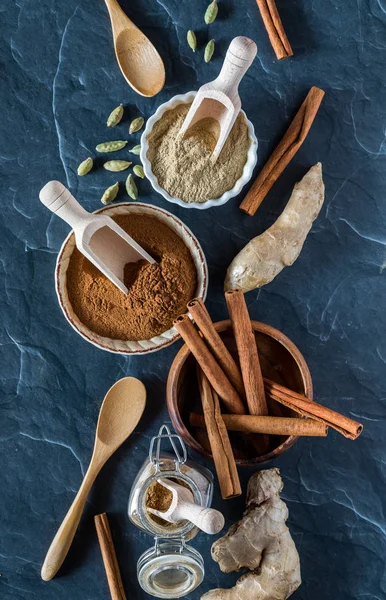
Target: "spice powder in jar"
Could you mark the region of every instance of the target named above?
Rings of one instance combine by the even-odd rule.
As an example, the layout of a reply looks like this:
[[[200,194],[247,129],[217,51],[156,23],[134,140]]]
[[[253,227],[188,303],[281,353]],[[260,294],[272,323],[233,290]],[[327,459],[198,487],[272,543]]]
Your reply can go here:
[[[197,285],[197,276],[195,264],[188,248],[178,234],[157,218],[139,214],[112,216],[113,220],[151,255],[157,262],[153,265],[144,260],[125,265],[124,282],[128,289],[128,295],[124,294],[75,248],[70,258],[67,273],[67,290],[72,309],[83,324],[96,334],[113,339],[136,341],[148,339],[161,334],[172,326],[173,320],[182,313],[186,312],[186,303],[194,297]]]
[[[219,135],[219,122],[212,118],[204,118],[191,127],[183,137],[178,135],[191,104],[180,104],[174,108],[166,111],[154,125],[147,139],[148,145],[147,158],[150,162],[152,171],[159,185],[172,196],[180,199],[187,203],[195,202],[202,203],[210,199],[217,199],[227,191],[233,188],[242,175],[244,167],[247,161],[249,148],[251,144],[247,123],[243,113],[239,114],[216,162],[210,160]]]
[[[149,487],[146,493],[146,507],[160,511],[165,512],[170,508],[173,498],[172,492],[167,488],[157,481],[154,481]],[[149,513],[150,517],[158,524],[165,527],[173,527],[175,524],[167,521],[159,516]],[[191,491],[190,486],[184,481],[175,477],[170,480]],[[181,522],[176,524],[178,525],[181,525]],[[193,492],[192,497],[193,499]]]

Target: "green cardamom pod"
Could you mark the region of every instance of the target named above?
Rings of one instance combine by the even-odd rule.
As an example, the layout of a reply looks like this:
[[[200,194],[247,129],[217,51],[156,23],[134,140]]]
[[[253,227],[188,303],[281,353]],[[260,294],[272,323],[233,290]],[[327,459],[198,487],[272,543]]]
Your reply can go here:
[[[194,52],[196,51],[197,45],[197,40],[194,31],[190,30],[187,33],[187,41],[189,46],[192,50]]]
[[[126,185],[126,190],[129,196],[135,201],[138,197],[138,190],[132,175],[130,173],[128,177],[127,176],[125,187]]]
[[[99,152],[103,153],[116,151],[121,149],[125,147],[126,146],[128,142],[126,141],[120,140],[116,140],[118,141],[112,141],[101,143],[96,146],[96,150]]]
[[[89,156],[87,159],[80,163],[77,169],[77,172],[79,176],[83,176],[89,173],[93,167],[93,159]]]
[[[217,16],[218,12],[218,8],[217,1],[213,0],[208,6],[205,13],[204,19],[206,24],[210,24],[214,22]]]
[[[107,126],[109,127],[113,127],[120,123],[121,120],[123,116],[124,110],[123,105],[121,104],[113,110],[110,114],[107,120]]]
[[[205,62],[208,63],[211,59],[213,55],[215,47],[215,42],[212,38],[207,44],[205,48],[204,57]]]
[[[144,170],[142,166],[140,165],[136,165],[133,167],[133,171],[135,175],[143,179],[145,178]]]
[[[117,181],[115,184],[111,186],[106,189],[102,196],[101,201],[104,205],[107,205],[111,203],[116,197],[118,193],[119,189],[119,184]]]
[[[110,171],[117,172],[122,171],[128,168],[132,163],[127,161],[121,160],[110,160],[112,161],[108,161],[103,165],[105,169]]]
[[[129,152],[135,154],[135,155],[139,155],[141,150],[141,146],[140,144],[133,147],[133,148],[129,150]]]
[[[130,125],[129,130],[129,134],[131,134],[139,131],[142,127],[144,123],[144,118],[142,117],[136,117],[138,118],[134,119]]]

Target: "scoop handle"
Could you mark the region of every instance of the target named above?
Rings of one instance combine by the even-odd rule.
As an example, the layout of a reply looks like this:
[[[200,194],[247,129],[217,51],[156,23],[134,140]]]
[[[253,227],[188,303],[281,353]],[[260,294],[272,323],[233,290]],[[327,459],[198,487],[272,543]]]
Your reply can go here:
[[[243,36],[239,36],[233,39],[227,51],[221,71],[217,79],[217,83],[220,84],[223,90],[228,96],[232,96],[232,92],[236,92],[239,84],[242,78],[252,63],[257,53],[257,47],[253,40]]]
[[[219,533],[223,529],[225,521],[221,512],[211,508],[205,508],[196,504],[188,502],[179,502],[176,510],[173,514],[173,520],[189,520],[200,529],[206,533],[211,535]]]
[[[83,225],[85,220],[90,218],[90,214],[81,206],[71,193],[63,184],[58,181],[49,181],[41,190],[39,196],[40,200],[46,207],[65,221],[74,229],[76,229]]]

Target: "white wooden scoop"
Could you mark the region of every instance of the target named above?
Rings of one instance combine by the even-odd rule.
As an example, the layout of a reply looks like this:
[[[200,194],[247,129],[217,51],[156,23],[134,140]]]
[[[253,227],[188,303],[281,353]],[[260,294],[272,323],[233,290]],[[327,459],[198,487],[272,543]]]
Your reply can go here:
[[[161,511],[151,508],[147,509],[153,514],[171,523],[177,523],[183,520],[187,520],[191,522],[204,532],[210,534],[216,534],[222,530],[224,526],[224,517],[219,511],[209,508],[205,508],[194,503],[193,493],[188,489],[168,479],[158,479],[157,482],[172,492],[173,497],[169,508],[165,511]]]
[[[128,290],[124,283],[124,268],[127,263],[146,259],[149,263],[155,263],[154,259],[121,228],[109,217],[105,215],[88,213],[77,201],[66,187],[58,181],[50,181],[40,191],[39,198],[43,204],[69,224],[74,230],[77,249],[96,266],[102,273],[124,293],[128,294]]]
[[[179,134],[184,135],[188,129],[202,119],[210,117],[215,119],[220,124],[220,132],[212,157],[213,162],[216,161],[232,128],[241,108],[241,102],[238,92],[239,83],[256,56],[257,48],[254,42],[250,38],[240,36],[233,39],[228,49],[220,74],[215,80],[204,85],[200,88],[185,119]]]

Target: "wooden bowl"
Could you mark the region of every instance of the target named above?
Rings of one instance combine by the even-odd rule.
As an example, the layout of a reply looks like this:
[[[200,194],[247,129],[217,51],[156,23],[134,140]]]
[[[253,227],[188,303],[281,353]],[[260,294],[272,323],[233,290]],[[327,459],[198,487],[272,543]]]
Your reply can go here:
[[[167,404],[170,417],[176,431],[188,446],[205,457],[211,459],[210,449],[206,437],[206,431],[190,426],[189,417],[191,412],[202,412],[197,383],[196,372],[196,361],[185,343],[176,356],[170,370],[167,383]],[[313,400],[313,392],[311,375],[305,359],[291,340],[278,330],[266,324],[255,321],[251,321],[257,343],[263,375],[293,390],[306,395],[309,399]],[[272,447],[269,453],[259,456],[250,455],[252,445],[248,444],[248,455],[235,455],[236,463],[240,466],[254,466],[268,461],[286,452],[297,440],[297,436],[272,436]],[[231,353],[237,359],[237,353],[230,320],[226,320],[215,323],[215,328],[220,334]],[[283,416],[300,416],[289,409],[271,400],[271,408]],[[230,432],[232,445],[236,448],[241,438],[241,434]]]

